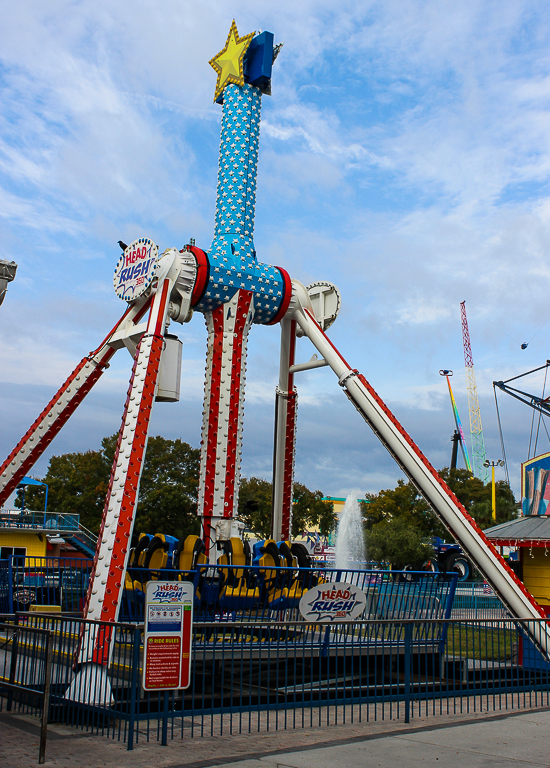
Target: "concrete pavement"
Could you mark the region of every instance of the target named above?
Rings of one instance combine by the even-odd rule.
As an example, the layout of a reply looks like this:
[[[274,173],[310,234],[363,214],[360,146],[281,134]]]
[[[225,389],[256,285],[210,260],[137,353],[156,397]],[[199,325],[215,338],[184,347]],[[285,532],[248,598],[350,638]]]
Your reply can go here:
[[[133,752],[127,752],[125,744],[63,726],[50,725],[46,765],[67,768],[91,768],[105,766],[112,768],[153,768],[164,766],[171,768],[208,768],[213,765],[240,768],[414,768],[422,766],[444,766],[448,768],[505,768],[512,765],[518,768],[550,768],[550,709],[493,714],[440,715],[414,719],[412,725],[390,720],[324,726],[284,731],[175,739],[164,748],[155,741],[147,743],[143,736]],[[0,761],[10,768],[29,768],[37,764],[38,748],[37,719],[5,712],[0,714]]]

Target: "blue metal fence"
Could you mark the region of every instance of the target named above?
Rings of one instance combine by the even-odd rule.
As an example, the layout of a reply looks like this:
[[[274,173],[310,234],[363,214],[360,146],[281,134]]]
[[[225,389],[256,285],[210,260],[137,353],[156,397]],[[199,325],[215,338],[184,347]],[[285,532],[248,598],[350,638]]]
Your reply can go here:
[[[108,671],[109,685],[101,687],[101,695],[85,696],[90,687],[73,685],[78,670],[73,664],[83,623],[92,633],[104,631],[105,625],[74,618],[27,613],[16,617],[20,627],[48,629],[53,640],[49,719],[126,741],[130,750],[136,741],[156,739],[166,743],[169,738],[290,728],[372,719],[397,718],[407,722],[417,716],[468,711],[494,711],[550,705],[549,664],[534,669],[521,664],[522,629],[509,620],[496,621],[439,619],[374,619],[327,625],[312,624],[304,621],[197,621],[194,626],[192,680],[188,690],[147,693],[141,688],[143,629],[142,625],[115,624],[113,655]],[[0,694],[21,710],[35,711],[41,705],[27,692],[44,686],[45,644],[37,637],[15,643],[8,627],[0,632]],[[11,679],[19,686],[17,691],[2,690],[2,682]]]
[[[490,619],[507,618],[510,614],[506,607],[488,584],[481,582],[462,582],[457,585],[453,601],[452,618],[483,618]]]
[[[316,568],[307,569],[248,566],[215,566],[203,565],[192,571],[178,571],[171,569],[130,568],[127,573],[119,617],[122,622],[143,622],[145,584],[152,580],[184,580],[194,583],[196,620],[209,621],[254,621],[298,618],[298,605],[302,595],[315,585],[340,581],[360,587],[367,595],[365,618],[441,618],[450,616],[456,582],[456,574],[416,573]],[[0,612],[9,613],[55,607],[63,613],[82,613],[92,566],[91,560],[60,558],[28,558],[24,560],[16,558],[0,561]]]
[[[37,610],[55,607],[62,613],[82,613],[93,561],[86,559],[66,558],[30,557],[22,558],[11,557],[0,561],[0,612],[9,614],[19,611]]]

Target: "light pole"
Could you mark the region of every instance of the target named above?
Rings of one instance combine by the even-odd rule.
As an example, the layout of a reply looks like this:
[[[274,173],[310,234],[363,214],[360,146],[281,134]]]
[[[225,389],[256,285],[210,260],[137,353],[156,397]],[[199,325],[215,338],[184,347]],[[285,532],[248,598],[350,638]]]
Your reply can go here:
[[[484,467],[491,467],[492,471],[492,517],[496,522],[496,501],[495,478],[495,466],[504,466],[504,460],[492,461],[486,460],[484,463]]]

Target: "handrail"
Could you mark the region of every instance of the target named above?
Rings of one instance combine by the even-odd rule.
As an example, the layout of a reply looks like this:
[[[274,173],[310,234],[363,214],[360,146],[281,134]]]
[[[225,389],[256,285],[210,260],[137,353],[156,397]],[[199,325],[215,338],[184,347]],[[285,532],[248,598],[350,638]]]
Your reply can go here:
[[[78,531],[80,525],[79,521],[80,515],[73,513],[64,513],[37,511],[4,510],[0,514],[0,528],[4,528],[51,529],[52,532],[57,531]]]

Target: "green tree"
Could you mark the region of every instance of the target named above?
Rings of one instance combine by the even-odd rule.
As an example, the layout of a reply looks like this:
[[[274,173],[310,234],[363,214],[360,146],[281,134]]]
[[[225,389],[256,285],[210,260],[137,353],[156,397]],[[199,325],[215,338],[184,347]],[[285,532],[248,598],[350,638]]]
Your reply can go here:
[[[303,484],[295,482],[293,489],[293,507],[291,533],[292,537],[300,536],[305,530],[317,527],[322,535],[328,535],[335,527],[338,518],[333,509],[333,505],[322,501],[324,494],[320,491],[311,491]]]
[[[272,484],[268,481],[253,477],[242,480],[239,497],[239,518],[258,538],[268,538],[271,534],[272,494]],[[320,491],[312,491],[302,484],[295,481],[293,491],[293,507],[291,531],[291,536],[296,537],[309,528],[318,528],[323,535],[327,535],[335,527],[336,517],[332,505],[322,501],[324,494]]]
[[[364,518],[367,531],[378,525],[382,525],[398,518],[402,518],[423,537],[428,537],[436,535],[445,536],[445,530],[435,514],[411,481],[407,483],[400,479],[395,489],[382,490],[377,494],[366,494],[366,503],[362,504]]]
[[[199,532],[200,522],[196,515],[200,451],[179,440],[168,440],[160,436],[149,438],[140,486],[134,531],[139,532],[164,533],[179,537]],[[98,532],[103,512],[110,474],[116,448],[117,434],[103,439],[101,450],[67,454],[52,457],[44,480],[49,486],[49,509],[61,513],[78,513],[82,524],[94,532]],[[40,508],[40,491],[29,487],[26,497],[26,506]]]
[[[443,525],[413,484],[399,479],[396,489],[381,490],[379,494],[367,494],[363,509],[367,531],[401,517],[423,537],[438,536],[450,538]],[[496,523],[492,518],[491,484],[484,485],[480,479],[474,477],[465,469],[450,470],[445,468],[438,472],[468,512],[483,529],[515,518],[518,513],[518,505],[508,484],[503,481],[496,482]]]
[[[271,534],[272,494],[272,485],[269,481],[254,477],[242,479],[239,492],[238,517],[255,536],[260,539],[268,538]]]
[[[366,540],[368,558],[375,561],[391,563],[393,569],[401,570],[408,564],[415,569],[420,568],[425,561],[433,557],[433,548],[430,541],[423,536],[419,529],[409,522],[405,516],[401,515],[385,521],[377,523],[367,531]]]
[[[96,533],[99,529],[108,487],[111,463],[101,451],[88,451],[83,453],[72,453],[54,456],[50,460],[47,472],[42,481],[48,485],[48,510],[63,514],[79,514],[81,523]],[[44,490],[30,485],[25,492],[25,506],[29,509],[44,509]],[[20,500],[16,500],[16,505],[20,507]]]

